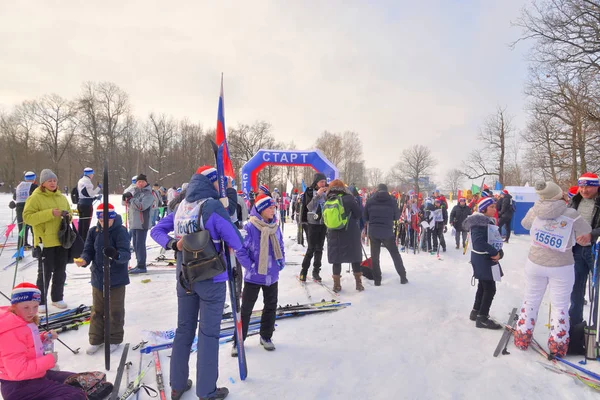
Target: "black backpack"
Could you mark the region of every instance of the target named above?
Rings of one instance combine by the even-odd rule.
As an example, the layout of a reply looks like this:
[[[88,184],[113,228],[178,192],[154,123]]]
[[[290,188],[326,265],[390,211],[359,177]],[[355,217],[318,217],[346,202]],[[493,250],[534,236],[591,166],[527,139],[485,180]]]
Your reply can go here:
[[[71,190],[70,197],[71,197],[71,201],[74,205],[78,204],[79,198],[79,193],[77,185]]]

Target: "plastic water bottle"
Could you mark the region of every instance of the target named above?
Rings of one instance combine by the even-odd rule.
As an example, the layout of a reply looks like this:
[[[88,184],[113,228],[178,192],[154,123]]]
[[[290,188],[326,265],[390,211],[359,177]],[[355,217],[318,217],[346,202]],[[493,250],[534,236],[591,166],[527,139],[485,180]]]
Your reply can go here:
[[[54,341],[48,337],[44,340],[43,345],[43,353],[45,354],[49,354],[54,352]]]

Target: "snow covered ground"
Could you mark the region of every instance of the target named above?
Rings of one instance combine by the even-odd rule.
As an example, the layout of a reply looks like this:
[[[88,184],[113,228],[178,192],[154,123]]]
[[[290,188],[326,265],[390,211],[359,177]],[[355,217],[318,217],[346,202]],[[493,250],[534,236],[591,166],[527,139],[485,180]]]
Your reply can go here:
[[[402,254],[410,284],[401,285],[387,251],[382,251],[383,284],[376,288],[368,280],[362,293],[355,292],[352,274],[346,273],[347,265],[343,266],[341,301],[351,302],[352,306],[337,312],[279,321],[273,339],[277,347],[276,352],[265,352],[259,344],[257,335],[246,340],[249,374],[245,383],[239,380],[237,360],[230,356],[230,345],[221,345],[219,386],[229,386],[231,399],[303,399],[576,399],[597,399],[597,394],[572,378],[545,370],[538,362],[544,360],[532,350],[522,352],[509,343],[510,355],[494,358],[492,354],[503,332],[477,329],[468,318],[476,290],[470,283],[472,272],[468,256],[455,248],[449,231],[446,237],[448,248],[441,261],[428,254]],[[176,327],[175,277],[173,273],[133,276],[127,289],[125,341],[136,345],[142,338],[142,331],[169,329]],[[529,244],[529,236],[513,236],[506,248],[502,265],[506,276],[500,284],[490,314],[502,322],[506,322],[510,310],[521,303],[524,281],[523,269]],[[309,302],[303,289],[296,280],[304,250],[292,240],[296,233],[295,225],[288,224],[284,232],[287,261],[298,265],[289,265],[280,273],[279,304]],[[83,350],[88,346],[87,325],[77,331],[67,332],[60,337],[73,348],[82,347],[82,353],[74,355],[57,343],[60,368],[71,371],[104,370],[103,352],[88,357]],[[88,279],[73,279],[89,274],[89,270],[78,268],[69,264],[65,300],[70,305],[91,304],[91,287]],[[542,344],[546,344],[548,304],[545,300],[540,312],[540,322],[534,335]],[[11,221],[8,195],[0,195],[0,231]],[[10,293],[14,269],[0,270],[0,291]],[[36,265],[18,273],[16,282],[36,282]],[[330,294],[315,283],[308,283],[314,301],[332,298]],[[170,349],[160,353],[163,373],[168,384]],[[332,286],[331,267],[326,262],[321,274],[326,284]],[[113,354],[109,380],[114,378],[121,351]],[[138,369],[139,353],[130,350],[128,359],[133,362],[132,376]],[[6,249],[0,258],[0,266],[7,265],[14,250]],[[120,196],[111,196],[111,202],[121,213]],[[160,253],[158,248],[149,249],[148,261],[152,260]],[[155,377],[153,371],[144,378],[147,384],[154,386]],[[591,361],[586,367],[600,373],[600,365]],[[190,361],[191,378],[195,381],[195,362]],[[196,398],[193,390],[185,394],[184,399]],[[581,357],[568,357],[573,362],[581,361]],[[16,231],[8,242],[16,242]],[[150,398],[142,392],[139,399]],[[146,365],[151,356],[145,355]]]

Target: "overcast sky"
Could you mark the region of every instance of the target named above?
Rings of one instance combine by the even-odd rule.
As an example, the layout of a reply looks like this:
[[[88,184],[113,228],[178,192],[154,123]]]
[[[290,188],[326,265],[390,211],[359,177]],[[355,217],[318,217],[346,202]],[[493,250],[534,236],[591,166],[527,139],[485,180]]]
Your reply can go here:
[[[39,1],[1,1],[0,6],[0,107],[5,107],[52,92],[71,98],[79,93],[83,81],[113,81],[129,94],[136,116],[145,117],[151,110],[202,122],[205,127],[215,127],[220,74],[225,73],[225,118],[228,126],[262,120],[272,122],[277,140],[296,143],[300,149],[309,149],[322,131],[356,130],[362,139],[367,167],[378,167],[386,171],[398,160],[403,149],[415,144],[428,145],[439,162],[436,173],[440,180],[449,168],[458,167],[469,151],[477,146],[475,139],[483,120],[499,105],[508,107],[519,129],[525,125],[523,85],[527,73],[526,46],[511,50],[507,45],[521,34],[512,24],[527,0],[332,1],[158,1]]]

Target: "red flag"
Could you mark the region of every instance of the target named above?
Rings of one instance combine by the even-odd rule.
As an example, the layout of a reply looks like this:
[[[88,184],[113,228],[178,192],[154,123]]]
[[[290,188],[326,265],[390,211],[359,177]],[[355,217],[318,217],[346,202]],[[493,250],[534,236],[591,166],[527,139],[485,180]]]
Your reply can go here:
[[[4,236],[7,238],[15,227],[17,225],[13,224],[8,224],[5,231]]]
[[[221,145],[221,143],[225,142],[223,157],[224,171],[225,175],[234,178],[235,176],[230,158],[228,148],[226,137],[224,115],[224,105],[223,82],[223,75],[221,78],[221,84],[219,101],[218,108],[218,114],[216,132],[216,141],[217,145]]]

